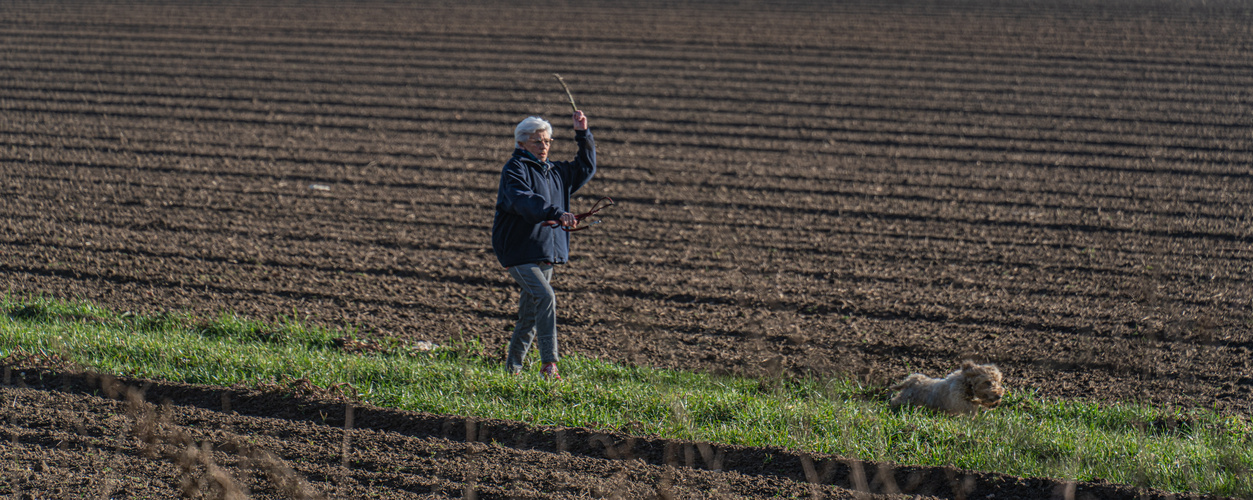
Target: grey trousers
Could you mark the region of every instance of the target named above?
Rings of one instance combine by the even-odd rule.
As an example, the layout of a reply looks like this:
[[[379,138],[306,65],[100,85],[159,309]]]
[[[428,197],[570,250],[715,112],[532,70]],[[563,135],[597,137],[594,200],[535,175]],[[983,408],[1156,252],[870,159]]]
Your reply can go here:
[[[519,301],[518,318],[508,347],[507,368],[515,372],[522,370],[522,363],[533,341],[537,339],[540,356],[543,363],[554,363],[558,361],[556,330],[556,303],[554,291],[550,284],[554,266],[550,264],[522,264],[508,269],[510,275],[521,287],[521,296]]]

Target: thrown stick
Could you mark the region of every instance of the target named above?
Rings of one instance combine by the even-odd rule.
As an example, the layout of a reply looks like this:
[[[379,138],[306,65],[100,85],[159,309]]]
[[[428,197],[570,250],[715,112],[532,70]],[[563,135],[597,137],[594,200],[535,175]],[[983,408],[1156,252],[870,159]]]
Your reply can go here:
[[[578,112],[579,111],[575,103],[569,88],[562,77],[558,74],[554,73],[554,75],[564,88],[567,95],[569,99],[570,104],[574,112]]]

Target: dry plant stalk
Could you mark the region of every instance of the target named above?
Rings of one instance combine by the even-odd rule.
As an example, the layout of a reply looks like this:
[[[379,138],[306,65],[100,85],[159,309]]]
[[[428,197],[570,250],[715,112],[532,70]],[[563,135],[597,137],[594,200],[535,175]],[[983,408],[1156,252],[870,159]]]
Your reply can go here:
[[[172,421],[167,407],[163,406],[159,408],[145,400],[144,390],[129,387],[110,376],[102,376],[101,381],[106,393],[125,399],[127,414],[133,421],[130,433],[140,440],[143,455],[153,459],[163,455],[180,469],[179,485],[183,495],[189,498],[212,498],[224,500],[247,500],[250,492],[226,470],[216,464],[212,456],[215,451],[208,439],[198,443],[192,433]],[[245,463],[264,473],[274,486],[289,498],[300,500],[317,500],[327,498],[281,459],[268,451],[251,445],[241,437],[228,433],[225,449],[220,451],[237,455],[245,459]],[[352,406],[348,405],[347,428],[352,426]]]
[[[563,87],[569,99],[569,102],[574,112],[578,112],[579,111],[576,105],[569,88],[562,77],[559,74],[555,73],[553,74]]]

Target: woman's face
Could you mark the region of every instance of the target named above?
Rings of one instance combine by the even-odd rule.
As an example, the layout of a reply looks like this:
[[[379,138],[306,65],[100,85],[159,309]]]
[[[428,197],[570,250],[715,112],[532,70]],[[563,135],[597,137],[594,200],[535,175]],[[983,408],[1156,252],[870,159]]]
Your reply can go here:
[[[546,161],[552,140],[550,131],[540,131],[530,135],[526,141],[521,143],[522,147],[541,161]]]

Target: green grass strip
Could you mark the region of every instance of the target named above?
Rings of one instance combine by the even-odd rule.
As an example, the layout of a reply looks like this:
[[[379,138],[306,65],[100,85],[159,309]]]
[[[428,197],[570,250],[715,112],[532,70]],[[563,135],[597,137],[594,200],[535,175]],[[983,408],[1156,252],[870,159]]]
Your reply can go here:
[[[541,380],[534,366],[521,376],[510,375],[474,340],[423,352],[398,343],[373,354],[351,354],[337,347],[336,339],[351,338],[351,332],[311,327],[286,318],[267,323],[226,315],[208,320],[173,314],[147,316],[120,314],[88,303],[6,296],[0,302],[0,356],[54,356],[108,374],[217,385],[253,385],[303,378],[322,388],[348,382],[368,403],[400,409],[557,425],[629,430],[634,433],[753,446],[775,446],[895,463],[956,467],[1030,477],[1107,481],[1179,492],[1253,497],[1253,428],[1247,418],[1204,410],[1046,399],[1013,388],[1000,408],[976,417],[952,417],[920,409],[888,409],[878,391],[849,380],[829,378],[754,379],[626,366],[575,356],[563,359],[561,382]]]

